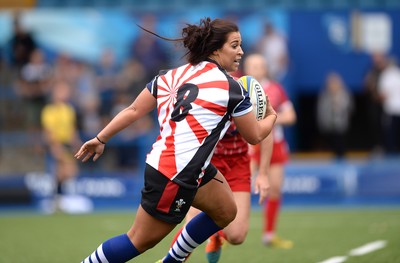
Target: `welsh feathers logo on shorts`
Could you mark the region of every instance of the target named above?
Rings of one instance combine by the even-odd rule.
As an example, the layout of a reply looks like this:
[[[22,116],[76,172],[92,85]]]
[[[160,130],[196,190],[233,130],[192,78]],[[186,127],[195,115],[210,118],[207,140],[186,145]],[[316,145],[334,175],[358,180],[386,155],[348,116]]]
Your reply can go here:
[[[182,210],[180,210],[185,203],[186,205],[186,202],[182,199],[177,200],[175,201],[176,205],[176,207],[174,211],[176,212],[180,212]]]

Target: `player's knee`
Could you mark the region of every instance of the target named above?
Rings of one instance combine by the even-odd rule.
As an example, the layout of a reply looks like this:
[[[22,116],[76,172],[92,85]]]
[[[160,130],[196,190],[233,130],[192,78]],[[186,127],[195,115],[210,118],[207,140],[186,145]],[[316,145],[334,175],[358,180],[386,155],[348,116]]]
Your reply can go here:
[[[233,245],[238,245],[242,244],[245,240],[247,235],[247,231],[237,231],[228,235],[227,238],[228,242]]]
[[[280,199],[282,194],[281,193],[281,189],[275,189],[271,187],[269,191],[269,198],[272,199]]]
[[[234,203],[230,205],[225,205],[218,213],[214,219],[217,225],[223,228],[230,224],[235,218],[236,217],[237,209],[236,205]]]

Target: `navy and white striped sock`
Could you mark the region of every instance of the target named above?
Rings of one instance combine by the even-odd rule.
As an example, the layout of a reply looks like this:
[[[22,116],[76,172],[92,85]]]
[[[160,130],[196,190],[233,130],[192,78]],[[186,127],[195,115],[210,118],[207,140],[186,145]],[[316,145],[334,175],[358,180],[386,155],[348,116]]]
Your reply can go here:
[[[132,243],[126,233],[121,235],[114,237],[108,240],[103,243],[89,256],[81,263],[122,263],[126,262],[140,254],[139,252]]]
[[[215,223],[206,213],[202,212],[195,217],[185,226],[180,235],[176,241],[170,249],[167,256],[163,260],[164,263],[170,263],[183,262],[188,254],[205,241],[212,235],[218,231],[222,229],[222,228],[215,224]]]

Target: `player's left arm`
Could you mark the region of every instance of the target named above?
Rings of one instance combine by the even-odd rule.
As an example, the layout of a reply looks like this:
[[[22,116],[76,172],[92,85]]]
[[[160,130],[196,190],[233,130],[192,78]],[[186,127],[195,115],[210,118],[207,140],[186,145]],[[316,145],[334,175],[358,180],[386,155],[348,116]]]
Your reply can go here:
[[[262,204],[265,200],[268,194],[269,188],[270,187],[269,182],[269,178],[270,162],[272,154],[273,146],[273,133],[271,132],[260,144],[260,161],[258,169],[258,173],[255,179],[254,190],[256,194],[259,194],[259,204]]]

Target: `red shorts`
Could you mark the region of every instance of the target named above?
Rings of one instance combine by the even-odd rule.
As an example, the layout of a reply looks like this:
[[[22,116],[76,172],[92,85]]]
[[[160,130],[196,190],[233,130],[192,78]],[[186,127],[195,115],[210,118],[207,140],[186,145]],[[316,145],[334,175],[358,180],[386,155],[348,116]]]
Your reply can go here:
[[[250,162],[250,158],[248,154],[239,154],[237,155],[229,156],[223,155],[225,156],[214,155],[211,161],[212,164],[223,174],[227,181],[230,187],[233,192],[251,192],[251,179]]]
[[[284,141],[280,141],[282,142],[274,142],[272,154],[270,164],[283,164],[287,162],[289,158],[289,150],[286,142]],[[250,153],[251,159],[255,161],[256,161],[258,165],[260,161],[260,149],[259,145],[251,145],[250,149]]]

